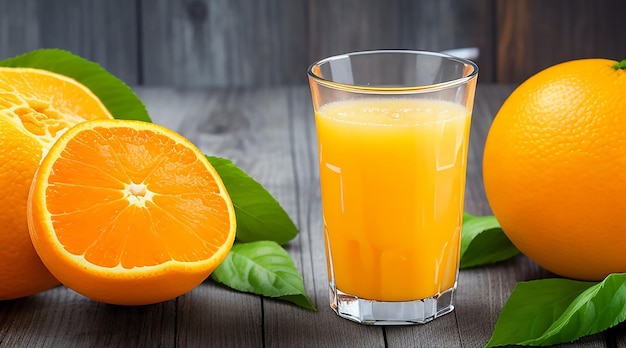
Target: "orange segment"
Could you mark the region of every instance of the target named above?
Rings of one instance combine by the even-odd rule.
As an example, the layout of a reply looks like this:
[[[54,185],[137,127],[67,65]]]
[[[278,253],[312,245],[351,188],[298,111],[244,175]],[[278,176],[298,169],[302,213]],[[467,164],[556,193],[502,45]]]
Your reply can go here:
[[[34,246],[44,263],[63,284],[88,297],[108,303],[134,305],[164,301],[185,293],[203,281],[227,255],[234,241],[236,227],[234,208],[219,175],[200,151],[182,136],[161,126],[138,121],[115,120],[85,122],[71,129],[59,138],[42,163],[33,183],[30,199],[29,223]]]
[[[65,130],[78,123],[93,119],[112,119],[111,114],[94,94],[87,88],[76,81],[61,75],[40,69],[0,67],[0,246],[0,300],[12,299],[32,295],[55,286],[59,283],[42,264],[33,247],[29,235],[26,213],[28,193],[32,179],[42,158],[54,142]]]

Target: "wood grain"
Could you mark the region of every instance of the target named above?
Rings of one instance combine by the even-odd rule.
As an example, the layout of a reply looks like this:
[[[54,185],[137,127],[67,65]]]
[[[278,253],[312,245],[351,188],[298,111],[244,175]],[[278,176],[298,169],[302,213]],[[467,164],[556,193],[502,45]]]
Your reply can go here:
[[[172,1],[168,0],[143,0],[143,20],[144,82],[150,85],[199,86],[241,86],[303,83],[307,64],[306,57],[306,14],[303,0],[284,1],[276,0],[247,1],[217,0]]]
[[[43,47],[63,48],[97,62],[129,84],[143,84],[153,86],[245,86],[300,85],[306,83],[306,68],[315,60],[333,54],[356,50],[387,48],[439,50],[478,45],[485,52],[489,52],[491,41],[486,30],[491,29],[488,0],[473,1],[427,0],[417,2],[405,0],[384,1],[380,0],[263,0],[251,2],[247,0],[107,0],[26,0],[20,1],[0,0],[0,59]],[[488,58],[478,63],[487,67],[493,65]],[[485,68],[483,76],[489,79],[490,69]]]
[[[521,0],[517,1],[497,0],[261,0],[257,1],[239,0],[20,0],[0,0],[0,59],[44,47],[63,48],[97,62],[130,85],[167,86],[249,87],[305,84],[307,66],[320,58],[351,51],[394,48],[438,51],[462,47],[476,47],[480,49],[479,63],[482,82],[518,83],[542,69],[566,60],[588,57],[603,57],[618,60],[626,57],[626,40],[623,36],[621,13],[626,12],[626,2],[619,0]]]
[[[60,286],[36,296],[10,301],[0,301],[0,347],[111,347],[116,346],[151,347],[164,342],[174,342],[176,331],[176,300],[149,306],[128,307],[108,305],[89,300],[64,287]]]
[[[127,83],[138,84],[138,63],[136,13],[135,2],[126,0],[66,0],[58,1],[36,0],[22,0],[18,1],[0,0],[0,59],[11,57],[38,48],[60,48],[68,50],[85,58],[96,61],[109,71]]]
[[[379,49],[406,49],[438,51],[462,47],[478,47],[486,53],[485,57],[489,58],[490,40],[483,40],[489,36],[491,19],[488,1],[456,0],[437,0],[419,1],[397,0],[382,1],[378,0],[315,0],[309,2],[310,49],[308,58],[311,62],[321,58],[352,51]],[[485,78],[489,77],[489,69],[485,69]],[[485,58],[484,65],[489,64],[489,60]],[[479,66],[484,63],[479,58]]]
[[[626,2],[621,0],[601,0],[597,1],[577,0],[554,0],[550,1],[534,0],[514,1],[496,0],[496,26],[495,30],[497,58],[496,59],[497,69],[495,82],[520,82],[541,70],[555,64],[574,59],[598,57],[619,60],[626,58],[626,39],[623,34],[623,20],[619,14],[626,12]]]
[[[313,61],[330,55],[359,50],[390,48],[441,50],[468,46],[485,45],[491,41],[477,39],[487,34],[479,31],[491,27],[482,25],[491,18],[485,15],[486,1],[414,1],[346,0],[301,0],[287,1],[267,0],[251,2],[239,0],[223,1],[185,1],[177,3],[166,0],[153,1],[143,0],[144,62],[144,82],[149,85],[204,86],[257,86],[282,84],[289,85],[306,83],[306,69]],[[485,79],[489,74],[489,69],[485,69]]]

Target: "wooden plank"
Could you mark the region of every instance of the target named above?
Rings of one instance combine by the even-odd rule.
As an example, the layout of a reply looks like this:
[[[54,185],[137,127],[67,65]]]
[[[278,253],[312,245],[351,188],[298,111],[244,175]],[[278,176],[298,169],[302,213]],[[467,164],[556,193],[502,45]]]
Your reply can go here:
[[[31,297],[9,301],[0,301],[0,347],[122,347],[126,346],[139,347],[149,347],[161,345],[173,345],[176,332],[176,315],[177,309],[175,300],[149,306],[114,306],[92,301],[64,287],[60,286],[45,292]]]
[[[497,72],[496,82],[520,82],[547,67],[567,60],[598,57],[620,60],[626,58],[626,40],[622,34],[623,28],[623,14],[626,10],[626,2],[619,0],[600,0],[596,1],[576,0],[555,0],[551,1],[531,0],[518,1],[496,0],[497,21],[496,22]]]
[[[263,314],[261,300],[257,295],[239,293],[218,285],[209,279],[192,291],[177,299],[178,308],[176,320],[177,326],[177,332],[173,346],[187,347],[263,347],[262,340]]]
[[[83,57],[97,62],[110,72],[129,84],[138,84],[137,64],[138,50],[136,24],[136,7],[134,1],[122,0],[101,1],[97,0],[57,0],[53,1],[41,0],[0,0],[0,59],[11,57],[38,48],[59,48],[68,50]]]
[[[461,23],[465,23],[463,18],[471,18],[473,22],[466,24],[461,24],[457,26],[457,31],[470,30],[472,39],[466,39],[469,41],[459,43],[459,46],[475,46],[479,48],[479,58],[475,60],[479,67],[479,74],[478,81],[484,83],[492,83],[495,81],[496,61],[496,50],[494,36],[494,32],[495,13],[493,4],[493,0],[478,0],[476,1],[469,1],[469,5],[465,2],[459,3],[464,5],[459,7],[459,12],[457,17]]]
[[[145,83],[151,85],[195,86],[254,86],[285,84],[303,84],[306,80],[306,39],[306,14],[303,0],[284,1],[276,0],[249,1],[243,0],[198,0],[194,1],[144,0],[142,4],[143,42],[143,72]]]
[[[412,49],[438,51],[463,47],[479,47],[483,53],[477,63],[486,67],[480,78],[489,81],[491,73],[488,67],[492,65],[491,56],[488,52],[492,51],[491,42],[488,38],[491,30],[492,15],[490,11],[490,2],[485,0],[478,1],[466,0],[459,1],[447,0],[436,0],[420,1],[398,0],[387,1],[373,0],[310,0],[309,5],[309,60],[313,61],[328,56],[353,51],[379,49]]]
[[[37,16],[37,2],[34,0],[13,1],[9,0],[0,0],[0,59],[6,58],[21,54],[37,47],[39,42],[39,24]]]
[[[251,3],[243,0],[195,1],[188,0],[181,2],[143,0],[142,4],[143,70],[144,82],[150,85],[200,86],[254,86],[306,84],[306,67],[315,60],[331,55],[355,50],[389,48],[402,48],[440,50],[478,45],[485,52],[491,51],[492,40],[485,40],[491,27],[488,1],[408,1],[303,0],[291,1],[265,0]],[[489,80],[491,62],[489,53],[478,64],[485,64],[485,70],[481,76],[485,81]]]
[[[442,0],[415,1],[343,0],[318,0],[309,2],[311,46],[311,60],[349,51],[389,48],[402,48],[440,51],[453,48],[473,46],[477,45],[475,26],[478,19],[476,15],[478,4],[483,2]]]
[[[311,271],[313,267],[310,256],[311,251],[307,236],[298,219],[302,192],[297,175],[294,135],[290,125],[303,115],[293,114],[290,90],[286,88],[277,88],[270,91],[257,91],[236,102],[242,107],[252,110],[252,114],[257,119],[250,135],[256,137],[259,143],[246,155],[263,167],[251,168],[250,172],[265,186],[282,205],[301,231],[297,237],[285,246],[302,275],[305,270]],[[299,308],[294,305],[272,300],[264,300],[264,327],[265,347],[286,346],[301,347],[311,343],[304,337],[310,337],[311,323],[315,321],[319,313]],[[314,289],[315,279],[309,276],[304,279],[305,291],[316,302]]]
[[[178,2],[167,0],[109,0],[56,0],[0,0],[0,59],[43,47],[63,48],[97,62],[129,84],[189,86],[256,86],[305,84],[305,68],[313,61],[330,55],[358,50],[388,48],[439,50],[470,46],[479,48],[480,80],[486,82],[520,82],[543,68],[567,60],[586,57],[604,57],[618,60],[626,57],[626,42],[621,34],[621,14],[626,10],[626,2],[619,0],[557,0],[546,2],[539,0],[510,1],[502,0],[421,1],[397,0],[296,0],[292,1],[266,0],[251,2],[243,0],[186,0]]]

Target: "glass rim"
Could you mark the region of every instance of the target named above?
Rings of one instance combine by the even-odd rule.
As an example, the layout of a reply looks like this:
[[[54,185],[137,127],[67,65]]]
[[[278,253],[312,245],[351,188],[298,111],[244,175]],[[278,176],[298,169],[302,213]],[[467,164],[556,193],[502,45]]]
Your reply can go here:
[[[307,70],[307,75],[316,82],[327,87],[359,93],[373,93],[377,94],[386,93],[398,94],[411,93],[419,93],[428,92],[450,88],[465,84],[477,77],[479,69],[476,63],[470,60],[440,52],[420,50],[398,49],[382,49],[380,50],[372,50],[356,51],[330,56],[317,61],[311,64]],[[461,63],[472,68],[468,74],[456,79],[433,84],[417,86],[396,86],[392,87],[376,86],[368,86],[342,83],[329,80],[315,74],[313,70],[316,66],[320,66],[327,63],[352,56],[377,54],[381,53],[390,54],[405,54],[431,56],[443,58]]]

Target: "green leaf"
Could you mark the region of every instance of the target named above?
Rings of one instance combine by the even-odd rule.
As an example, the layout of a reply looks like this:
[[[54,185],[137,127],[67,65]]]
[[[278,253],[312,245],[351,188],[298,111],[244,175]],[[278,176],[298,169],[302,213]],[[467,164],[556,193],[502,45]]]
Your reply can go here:
[[[227,257],[211,275],[211,279],[241,292],[247,292],[288,301],[304,308],[316,311],[315,307],[306,295],[302,278],[289,255],[279,244],[271,241],[259,241],[247,243],[235,243]]]
[[[292,239],[298,234],[298,230],[289,216],[274,197],[252,178],[239,168],[234,165],[230,160],[218,157],[206,156],[209,161],[214,167],[222,179],[231,198],[235,209],[237,225],[237,241],[248,242],[264,240],[271,240],[283,245]]]
[[[585,336],[601,332],[618,324],[626,319],[626,273],[609,275],[604,281],[597,283],[555,278],[518,283],[504,307],[496,323],[495,329],[486,347],[512,345],[523,345],[544,346],[570,342]]]
[[[460,269],[490,264],[508,259],[520,253],[518,249],[514,246],[503,232],[498,222],[494,216],[483,216],[479,217],[465,212],[463,220],[463,225],[461,241],[460,264]]]
[[[624,59],[620,61],[613,65],[613,68],[616,70],[622,69],[626,69],[626,59]]]
[[[143,103],[131,89],[122,81],[108,72],[98,64],[90,61],[64,50],[56,49],[39,49],[11,58],[0,61],[0,66],[9,67],[26,67],[47,70],[72,78],[89,88],[103,103],[115,118],[122,119],[131,119],[152,122]]]

